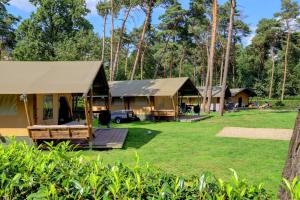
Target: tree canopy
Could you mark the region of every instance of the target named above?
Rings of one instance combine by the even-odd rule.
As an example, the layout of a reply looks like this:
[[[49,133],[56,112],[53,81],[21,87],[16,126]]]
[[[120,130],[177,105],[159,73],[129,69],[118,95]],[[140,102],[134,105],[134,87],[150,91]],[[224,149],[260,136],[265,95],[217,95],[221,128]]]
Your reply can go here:
[[[29,0],[37,8],[28,19],[24,19],[18,24],[19,18],[8,13],[6,7],[10,0],[0,0],[0,13],[1,58],[4,59],[4,55],[8,55],[8,59],[21,60],[94,60],[103,59],[106,69],[111,75],[111,80],[161,78],[186,76],[191,78],[197,86],[204,86],[209,75],[208,71],[210,42],[212,38],[213,0],[190,0],[188,9],[184,9],[177,0],[124,0],[120,1],[112,0],[98,1],[96,10],[105,23],[99,23],[101,34],[94,33],[94,28],[86,18],[89,11],[84,0]],[[239,6],[235,7],[228,67],[227,85],[234,87],[249,87],[255,89],[260,96],[278,97],[282,95],[297,95],[300,91],[300,73],[299,18],[299,6],[296,0],[281,0],[281,10],[269,19],[261,19],[253,34]],[[218,14],[215,55],[214,56],[213,85],[220,85],[224,74],[225,59],[231,10],[231,0],[218,5]],[[165,10],[159,17],[159,23],[153,25],[152,18],[153,12],[156,8]],[[144,18],[144,23],[140,26],[133,26],[134,17]],[[250,44],[246,44],[245,39],[253,35]],[[129,23],[132,28],[128,29]]]

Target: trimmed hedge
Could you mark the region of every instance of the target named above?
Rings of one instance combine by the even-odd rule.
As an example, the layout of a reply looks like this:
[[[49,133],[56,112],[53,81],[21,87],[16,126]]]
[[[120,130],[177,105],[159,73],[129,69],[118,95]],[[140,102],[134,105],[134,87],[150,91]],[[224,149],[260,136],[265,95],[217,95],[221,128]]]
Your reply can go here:
[[[289,98],[291,99],[286,98],[285,100],[281,101],[279,100],[281,99],[274,99],[254,98],[250,100],[253,102],[257,101],[259,104],[260,105],[264,105],[266,101],[272,104],[272,109],[279,110],[294,110],[296,111],[300,105],[300,101],[297,96],[293,98]]]
[[[270,199],[269,195],[262,185],[250,185],[244,180],[239,179],[235,171],[231,169],[233,175],[230,181],[224,181],[215,177],[208,172],[199,177],[195,176],[188,179],[165,173],[159,170],[153,169],[147,166],[140,166],[138,157],[136,157],[136,165],[132,168],[119,163],[112,165],[105,165],[100,159],[89,161],[79,155],[79,151],[70,153],[74,148],[67,143],[61,143],[54,147],[52,144],[48,144],[49,151],[42,151],[35,147],[30,147],[23,143],[18,143],[13,141],[7,146],[0,146],[0,199],[216,199]]]

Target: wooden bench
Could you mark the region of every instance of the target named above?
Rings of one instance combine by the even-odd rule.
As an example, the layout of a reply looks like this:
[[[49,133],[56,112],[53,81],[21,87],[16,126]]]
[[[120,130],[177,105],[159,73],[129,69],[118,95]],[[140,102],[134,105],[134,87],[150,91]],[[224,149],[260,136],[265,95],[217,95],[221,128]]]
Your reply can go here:
[[[89,135],[89,131],[88,126],[82,125],[33,125],[35,126],[31,126],[27,127],[29,134],[29,135],[34,141],[37,140],[47,140],[45,139],[54,140],[63,140],[80,139],[84,139],[88,140],[90,136]]]

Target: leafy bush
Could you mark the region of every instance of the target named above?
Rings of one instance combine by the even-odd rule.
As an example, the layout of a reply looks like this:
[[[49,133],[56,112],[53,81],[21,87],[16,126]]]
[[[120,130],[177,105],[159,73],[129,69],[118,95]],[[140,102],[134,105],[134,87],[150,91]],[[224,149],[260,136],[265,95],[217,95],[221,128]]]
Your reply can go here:
[[[286,189],[287,192],[288,190],[290,197],[290,199],[295,200],[296,200],[300,199],[300,181],[297,176],[292,180],[294,181],[290,182],[284,178],[283,179],[283,184]]]
[[[144,166],[140,166],[138,156],[135,167],[129,167],[119,163],[112,165],[104,165],[100,159],[88,161],[79,155],[79,152],[68,152],[74,149],[67,143],[61,143],[55,147],[50,144],[48,145],[49,152],[42,151],[35,147],[30,147],[23,143],[18,143],[13,140],[9,146],[0,146],[0,199],[33,199],[216,199],[270,199],[269,195],[261,185],[250,185],[244,180],[240,180],[236,172],[231,169],[233,175],[231,180],[227,182],[217,178],[210,174],[206,173],[199,177],[195,176],[188,179],[169,174]]]
[[[275,106],[281,107],[286,105],[281,101],[277,101],[276,103],[275,101]]]
[[[299,99],[296,99],[299,97],[290,98],[292,97],[288,98],[287,98],[282,101],[280,99],[276,99],[260,98],[254,98],[250,101],[254,102],[258,102],[260,106],[261,105],[265,104],[265,102],[268,102],[272,104],[272,109],[289,110],[294,110],[296,111],[300,105],[300,103]]]

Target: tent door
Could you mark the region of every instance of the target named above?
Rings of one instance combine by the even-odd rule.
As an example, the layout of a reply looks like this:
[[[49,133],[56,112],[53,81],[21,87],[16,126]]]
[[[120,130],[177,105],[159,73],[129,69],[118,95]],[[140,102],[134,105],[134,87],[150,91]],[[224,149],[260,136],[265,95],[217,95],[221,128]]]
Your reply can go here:
[[[242,97],[239,97],[238,102],[238,107],[242,107]]]
[[[59,125],[68,123],[68,122],[72,121],[71,110],[67,100],[63,95],[62,97],[60,97],[59,101],[60,105],[59,108],[59,112],[58,123]]]

